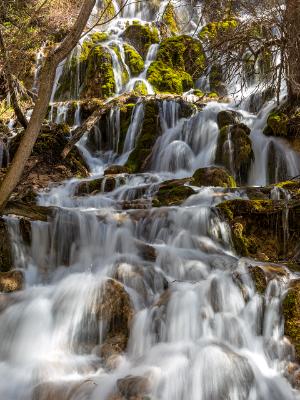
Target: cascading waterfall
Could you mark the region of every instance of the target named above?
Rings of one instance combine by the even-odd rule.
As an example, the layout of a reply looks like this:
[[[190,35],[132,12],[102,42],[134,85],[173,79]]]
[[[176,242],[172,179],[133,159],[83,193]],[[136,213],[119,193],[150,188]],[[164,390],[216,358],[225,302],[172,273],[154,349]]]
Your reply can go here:
[[[152,197],[162,181],[192,175],[196,169],[215,165],[216,151],[219,135],[217,116],[220,111],[237,109],[236,104],[210,103],[200,110],[196,108],[189,116],[182,115],[180,103],[175,99],[166,99],[159,102],[159,124],[161,132],[155,144],[148,172],[136,174],[120,174],[115,189],[105,193],[105,176],[100,193],[80,197],[76,191],[82,182],[75,178],[40,194],[39,206],[54,206],[54,215],[45,222],[30,222],[30,244],[24,238],[20,221],[15,217],[6,217],[13,246],[15,267],[24,271],[26,284],[24,290],[9,295],[1,294],[0,331],[0,398],[8,400],[105,400],[122,399],[197,400],[295,400],[300,398],[284,376],[288,362],[293,359],[293,348],[284,336],[283,321],[280,315],[281,302],[293,273],[289,273],[279,280],[270,278],[264,299],[256,290],[247,268],[255,261],[237,257],[233,249],[229,227],[220,217],[216,207],[221,201],[236,198],[248,198],[246,192],[239,188],[230,192],[215,187],[199,188],[182,206],[121,210],[118,202],[134,200],[139,196],[146,200]],[[138,141],[145,115],[145,105],[139,100],[133,108],[123,147],[120,152],[120,107],[116,105],[110,109],[105,124],[105,131],[110,133],[108,144],[104,145],[104,132],[98,124],[93,127],[97,151],[91,152],[86,135],[77,143],[91,169],[91,179],[103,177],[103,170],[112,164],[124,164]],[[239,109],[243,121],[250,127],[254,156],[248,179],[249,185],[265,185],[278,178],[282,171],[268,171],[268,155],[271,149],[284,167],[284,177],[297,175],[300,171],[300,157],[281,140],[264,136],[262,132],[271,104],[267,104],[258,116]],[[153,18],[148,2],[131,2],[114,24],[127,19],[139,18],[147,20]],[[116,43],[121,54],[121,61],[110,46],[116,39],[112,33],[113,40],[104,44],[112,56],[117,94],[122,92],[122,64],[126,65],[120,42]],[[137,81],[147,82],[149,95],[154,92],[146,78],[147,68],[156,59],[158,44],[149,48],[144,70],[140,76],[131,79],[126,87],[132,89]],[[52,106],[50,120],[64,123],[68,105],[62,102],[54,119]],[[275,188],[270,195],[274,200],[289,199],[284,191]],[[284,241],[288,241],[288,207],[283,217]],[[80,126],[80,103],[78,102],[73,126]],[[55,83],[56,88],[64,67],[64,62],[58,68]],[[226,146],[233,146],[229,131]],[[120,9],[117,0],[113,8]],[[122,349],[114,352],[114,345]],[[51,100],[55,99],[55,88]]]

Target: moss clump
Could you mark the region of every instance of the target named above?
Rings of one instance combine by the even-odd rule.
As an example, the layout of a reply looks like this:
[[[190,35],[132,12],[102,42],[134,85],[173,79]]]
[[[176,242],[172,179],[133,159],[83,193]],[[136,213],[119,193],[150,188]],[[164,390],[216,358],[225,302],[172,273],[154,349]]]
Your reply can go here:
[[[187,186],[183,186],[186,180],[172,180],[163,183],[160,187],[158,191],[153,200],[152,206],[156,207],[167,206],[172,206],[179,205],[189,197],[196,193],[193,189]]]
[[[205,57],[202,46],[200,41],[191,37],[186,35],[182,35],[165,39],[161,43],[158,52],[156,61],[152,63],[147,72],[147,78],[157,91],[162,92],[176,93],[180,94],[194,86],[193,82],[200,77],[203,72],[205,65]]]
[[[268,135],[281,136],[287,136],[288,132],[288,125],[289,119],[287,115],[281,112],[273,111],[269,116],[267,122],[267,126],[264,131],[264,134]]]
[[[213,167],[201,168],[195,171],[190,184],[197,186],[214,186],[221,187],[232,188],[236,187],[236,183],[234,179],[224,168]]]
[[[94,32],[96,33],[92,33],[89,37],[89,41],[90,41],[95,44],[97,44],[108,40],[109,39],[109,35],[105,32]]]
[[[295,348],[296,356],[297,360],[300,361],[300,281],[298,280],[293,282],[283,302],[282,306],[283,314],[285,321],[285,335],[287,335],[291,341]]]
[[[151,85],[159,92],[163,92],[181,94],[186,91],[193,86],[193,82],[191,76],[187,73],[183,71],[175,71],[170,67],[166,66],[162,61],[152,62],[147,72],[147,78]]]
[[[203,40],[210,40],[215,38],[218,36],[235,29],[238,25],[238,23],[236,19],[232,18],[233,19],[228,19],[220,21],[208,23],[205,27],[204,26],[199,34],[199,38]]]
[[[137,76],[143,71],[144,67],[144,62],[142,57],[141,56],[132,46],[125,44],[124,47],[126,64],[127,64],[129,68],[132,75],[133,76]]]
[[[153,44],[159,43],[159,36],[157,28],[150,24],[141,24],[138,22],[136,22],[128,26],[123,34],[123,38],[139,52],[143,56],[144,60],[150,47]]]
[[[220,131],[218,141],[215,162],[225,166],[235,177],[237,183],[242,184],[247,182],[248,172],[254,157],[251,140],[249,136],[250,129],[244,124],[237,124],[230,126],[224,126]]]
[[[256,291],[260,294],[264,294],[267,287],[267,281],[264,270],[258,266],[253,266],[255,267],[250,267],[249,270],[250,275],[254,283]]]
[[[144,116],[143,125],[140,133],[137,139],[135,149],[131,153],[127,161],[126,165],[132,173],[139,172],[145,170],[148,161],[152,151],[154,145],[160,133],[160,130],[158,120],[159,111],[158,102],[154,100],[150,100],[152,101],[147,101],[144,105]]]
[[[137,81],[134,86],[134,88],[133,90],[136,95],[141,96],[146,96],[148,93],[147,87],[145,83],[142,81]]]
[[[168,32],[173,35],[176,35],[179,31],[178,25],[175,12],[174,7],[170,2],[165,9],[164,13],[163,14],[162,21],[167,28]]]
[[[230,110],[224,110],[220,112],[219,112],[217,116],[217,121],[219,129],[221,129],[227,126],[232,125],[239,123],[240,118],[240,114],[238,112]]]

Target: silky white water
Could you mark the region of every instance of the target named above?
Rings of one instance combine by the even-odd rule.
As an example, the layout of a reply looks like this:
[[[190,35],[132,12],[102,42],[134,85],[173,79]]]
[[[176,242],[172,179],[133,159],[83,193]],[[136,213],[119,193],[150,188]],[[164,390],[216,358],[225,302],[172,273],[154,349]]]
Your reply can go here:
[[[75,178],[39,195],[39,205],[55,207],[55,212],[48,222],[31,222],[31,242],[26,242],[17,218],[6,217],[13,245],[15,266],[25,272],[26,289],[10,295],[1,294],[0,331],[0,400],[93,400],[120,399],[120,382],[129,376],[146,381],[142,388],[136,383],[123,398],[162,400],[290,400],[300,398],[285,377],[286,366],[293,357],[293,348],[284,335],[280,306],[291,275],[269,281],[265,297],[257,293],[247,267],[256,263],[252,260],[237,257],[233,249],[229,228],[219,215],[215,206],[224,200],[248,197],[244,189],[228,191],[221,188],[195,188],[196,192],[182,206],[123,210],[122,204],[136,200],[149,201],[163,180],[191,176],[197,168],[214,165],[218,136],[217,115],[221,110],[237,110],[236,104],[209,103],[204,109],[184,118],[180,116],[180,103],[175,100],[160,101],[159,118],[161,133],[155,145],[148,172],[123,176],[114,190],[87,196],[76,196],[76,189],[81,180]],[[103,132],[96,125],[97,152],[90,152],[85,135],[78,144],[91,170],[91,179],[102,177],[106,167],[112,164],[124,164],[137,143],[144,117],[144,106],[142,101],[135,104],[121,155],[119,151],[120,127],[120,107],[111,108],[105,129],[110,132],[109,149],[103,147]],[[284,166],[284,179],[300,173],[300,157],[280,139],[268,138],[262,134],[268,112],[274,106],[270,103],[256,115],[240,109],[243,120],[251,129],[254,158],[248,176],[248,185],[265,185],[271,183],[268,162],[270,147]],[[122,325],[114,340],[128,330],[128,340],[124,350],[106,359],[100,351],[111,339],[110,314],[105,311],[110,298],[104,290],[112,279],[119,284],[120,291],[128,300],[131,315],[126,326]],[[126,8],[117,20],[112,22],[112,29],[122,25],[125,19],[154,20],[148,1],[141,1]],[[117,79],[117,94],[123,91],[120,60],[114,57],[114,72]],[[146,80],[146,69],[156,57],[157,45],[149,49],[145,71],[137,80]],[[67,104],[62,103],[56,115],[56,122],[64,122]],[[81,125],[80,110],[78,105],[73,126]],[[274,162],[273,178],[281,177]],[[123,42],[119,35],[111,34],[118,44]],[[56,85],[62,72],[63,65],[58,68]],[[283,195],[273,191],[273,199]],[[80,95],[78,87],[73,97]],[[111,313],[117,310],[111,304]]]

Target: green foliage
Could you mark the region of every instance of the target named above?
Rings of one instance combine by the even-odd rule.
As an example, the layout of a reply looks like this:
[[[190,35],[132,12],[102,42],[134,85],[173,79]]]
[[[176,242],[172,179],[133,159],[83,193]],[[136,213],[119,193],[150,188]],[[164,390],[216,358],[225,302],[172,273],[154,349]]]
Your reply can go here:
[[[144,82],[142,81],[137,81],[134,86],[134,93],[138,95],[139,96],[144,96],[148,94],[147,88]]]
[[[143,71],[144,67],[144,63],[143,59],[139,53],[131,46],[125,43],[124,47],[125,55],[125,59],[126,63],[128,66],[132,75],[133,76],[137,76]]]
[[[169,29],[170,33],[174,35],[178,33],[179,30],[178,25],[176,19],[176,15],[174,9],[174,7],[170,2],[165,9],[163,16],[163,21]]]
[[[206,25],[206,26],[202,28],[201,32],[199,34],[199,38],[205,40],[209,39],[213,39],[222,34],[235,29],[238,25],[238,23],[236,19],[232,18],[233,19],[229,19],[215,22],[211,22]]]
[[[137,21],[132,23],[134,24],[128,26],[123,34],[124,39],[131,45],[145,58],[149,49],[152,44],[159,43],[159,36],[157,28],[150,24],[141,24]]]

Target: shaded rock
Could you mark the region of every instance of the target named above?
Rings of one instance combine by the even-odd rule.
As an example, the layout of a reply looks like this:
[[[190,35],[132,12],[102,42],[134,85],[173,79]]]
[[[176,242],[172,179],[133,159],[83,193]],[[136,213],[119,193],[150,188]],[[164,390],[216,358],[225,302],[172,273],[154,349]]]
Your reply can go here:
[[[129,169],[125,166],[121,165],[110,165],[109,167],[104,170],[104,175],[112,175],[123,174],[127,174],[129,173]]]
[[[125,351],[129,335],[129,328],[133,315],[133,308],[128,294],[122,284],[112,279],[107,279],[105,283],[103,284],[101,292],[101,300],[97,305],[95,310],[99,320],[104,321],[107,327],[100,350],[100,353],[104,360],[107,360],[110,356],[119,354]]]
[[[0,272],[5,272],[10,271],[13,267],[12,251],[9,233],[6,225],[4,220],[0,218],[0,239],[1,237],[0,244]]]
[[[285,201],[281,200],[243,200],[238,199],[234,200],[226,201],[217,206],[221,213],[228,221],[230,225],[232,234],[232,239],[237,253],[243,256],[250,256],[258,260],[275,262],[279,260],[294,259],[299,256],[299,250],[298,241],[300,237],[300,228],[299,223],[300,205],[298,200],[291,200],[287,205]],[[288,206],[288,218],[286,224],[283,215],[285,215]],[[286,234],[290,240],[285,241]]]
[[[134,376],[130,375],[118,380],[117,385],[118,391],[123,398],[128,399],[141,400],[145,399],[145,396],[150,393],[151,386],[148,378],[141,376]]]
[[[252,145],[249,135],[250,130],[243,124],[234,124],[236,125],[226,126],[221,129],[218,140],[215,163],[224,165],[234,176],[238,184],[242,184],[247,182],[248,173],[254,156]]]
[[[267,280],[264,272],[263,269],[258,266],[252,266],[254,267],[249,267],[249,272],[252,279],[254,283],[256,291],[260,294],[264,294],[267,287]]]
[[[159,43],[159,37],[157,28],[150,24],[143,24],[143,25],[136,21],[134,21],[133,24],[128,26],[124,32],[122,36],[123,36],[124,40],[134,47],[134,48],[143,56],[144,60],[151,44]]]
[[[50,382],[42,383],[36,386],[33,391],[32,398],[34,400],[73,400],[76,398],[83,398],[87,396],[87,393],[91,394],[94,389],[95,389],[96,385],[93,381],[89,379],[89,380],[77,382],[68,381],[56,382]]]
[[[22,272],[17,270],[11,270],[13,271],[5,272],[1,272],[0,275],[0,292],[8,293],[17,291],[22,290],[24,282],[24,277]]]
[[[102,192],[110,192],[122,185],[126,184],[126,176],[114,176],[106,175],[106,176],[92,180],[86,181],[81,182],[76,188],[75,195],[78,196],[93,194],[96,194]]]
[[[284,328],[286,337],[288,337],[295,348],[296,358],[299,363],[300,361],[300,281],[296,280],[291,282],[290,287],[283,301],[282,308],[283,314],[285,321]]]
[[[152,203],[154,207],[171,206],[179,205],[184,202],[187,198],[196,193],[191,187],[183,185],[188,181],[186,179],[178,180],[173,180],[167,181],[161,184],[158,191],[154,197]]]
[[[219,129],[221,129],[225,127],[225,126],[237,124],[240,122],[240,115],[238,112],[230,110],[222,110],[224,111],[220,111],[217,116],[217,121]]]
[[[201,168],[195,171],[191,181],[191,185],[202,186],[214,186],[234,188],[237,186],[234,179],[224,168],[216,167],[208,167],[206,168]]]

